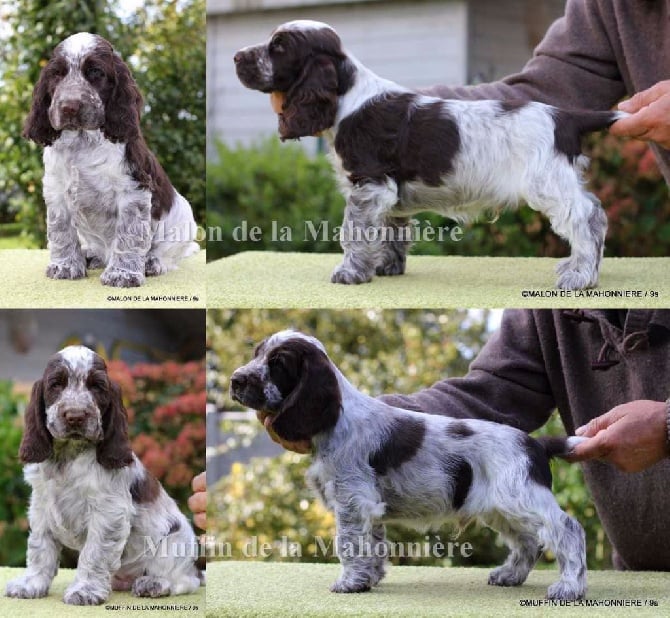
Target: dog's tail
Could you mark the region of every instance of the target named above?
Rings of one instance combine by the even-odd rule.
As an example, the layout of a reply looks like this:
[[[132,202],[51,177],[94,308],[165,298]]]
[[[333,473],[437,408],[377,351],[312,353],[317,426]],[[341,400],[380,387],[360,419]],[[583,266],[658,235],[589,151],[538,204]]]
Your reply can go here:
[[[546,454],[548,459],[556,457],[566,457],[571,453],[575,446],[586,439],[586,438],[575,436],[562,436],[558,437],[550,436],[541,437],[535,438],[543,448]]]
[[[557,130],[564,127],[570,132],[576,133],[579,136],[608,128],[616,121],[629,116],[628,112],[618,111],[602,111],[580,110],[557,110],[555,118]]]

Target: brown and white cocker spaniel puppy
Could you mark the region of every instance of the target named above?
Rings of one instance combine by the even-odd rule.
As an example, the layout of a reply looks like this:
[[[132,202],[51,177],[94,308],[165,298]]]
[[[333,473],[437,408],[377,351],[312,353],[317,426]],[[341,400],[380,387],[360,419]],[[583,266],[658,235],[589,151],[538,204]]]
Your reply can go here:
[[[397,523],[424,531],[450,521],[463,526],[475,519],[499,532],[511,551],[505,563],[490,573],[489,584],[500,586],[522,585],[536,562],[541,548],[549,548],[556,555],[561,577],[548,588],[547,598],[565,600],[582,599],[586,590],[586,552],[584,531],[579,523],[560,509],[551,491],[550,457],[566,455],[582,438],[558,438],[537,440],[510,426],[474,419],[458,419],[409,411],[394,407],[358,391],[331,361],[319,340],[295,331],[281,331],[258,344],[253,359],[231,375],[231,394],[234,399],[258,411],[266,427],[287,442],[311,441],[313,459],[307,479],[336,519],[336,545],[343,571],[330,590],[337,593],[365,592],[384,578],[387,553],[384,523]]]
[[[597,286],[607,224],[607,219],[598,199],[584,189],[582,176],[588,160],[581,154],[581,134],[607,127],[625,113],[604,111],[569,111],[532,101],[446,100],[424,95],[377,76],[343,48],[337,32],[325,23],[304,20],[288,22],[275,29],[266,43],[238,50],[234,58],[238,77],[246,87],[272,94],[278,106],[280,138],[293,139],[322,133],[329,143],[332,161],[347,204],[340,236],[345,258],[332,274],[332,282],[347,284],[367,283],[374,276],[402,275],[412,234],[409,216],[429,209],[459,221],[471,220],[484,212],[502,207],[516,208],[522,200],[549,218],[554,231],[571,244],[571,256],[559,263],[557,287],[572,290]]]
[[[31,399],[25,414],[25,428],[19,455],[25,466],[25,479],[32,487],[29,515],[30,531],[25,575],[7,583],[6,596],[22,598],[45,597],[58,570],[61,547],[67,547],[79,552],[76,576],[64,594],[64,603],[76,605],[102,604],[113,590],[131,590],[135,596],[154,597],[189,593],[198,589],[204,579],[195,564],[198,554],[198,544],[190,524],[172,499],[131,450],[127,430],[127,416],[118,386],[110,380],[103,359],[84,346],[72,346],[62,350],[48,361],[43,377],[34,384]]]
[[[102,284],[119,287],[142,286],[146,276],[160,275],[176,268],[181,259],[197,252],[196,228],[190,204],[172,186],[165,172],[144,141],[140,126],[142,98],[129,69],[107,40],[97,35],[79,33],[69,37],[57,46],[34,88],[32,106],[24,127],[24,136],[45,147],[43,191],[47,209],[47,231],[50,260],[46,273],[52,279],[78,279],[86,276],[87,268],[104,268],[101,278]]]

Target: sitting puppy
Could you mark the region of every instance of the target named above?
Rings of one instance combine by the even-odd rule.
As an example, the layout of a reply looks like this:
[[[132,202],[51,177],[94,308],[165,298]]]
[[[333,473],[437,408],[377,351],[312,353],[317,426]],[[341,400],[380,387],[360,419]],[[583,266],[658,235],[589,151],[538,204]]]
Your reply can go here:
[[[572,290],[596,286],[608,222],[597,198],[583,189],[582,172],[588,161],[581,153],[581,134],[610,126],[623,112],[568,111],[535,102],[445,100],[419,94],[377,76],[344,50],[337,33],[325,23],[297,20],[278,26],[267,43],[239,50],[234,58],[238,77],[246,87],[275,95],[272,102],[279,114],[279,133],[283,140],[323,133],[331,146],[331,157],[347,204],[340,239],[345,258],[332,275],[333,283],[356,284],[370,281],[373,276],[404,274],[410,235],[408,216],[429,209],[460,221],[472,219],[487,210],[517,206],[521,200],[548,216],[555,232],[570,242],[572,253],[558,265],[558,287]]]
[[[557,557],[561,578],[548,589],[548,598],[566,600],[582,599],[586,589],[585,534],[580,524],[560,509],[551,491],[550,456],[566,454],[581,438],[557,438],[543,443],[512,427],[479,420],[463,420],[417,413],[391,407],[356,390],[330,361],[320,341],[296,332],[282,330],[257,346],[254,359],[231,375],[231,395],[236,400],[261,412],[265,426],[287,442],[311,440],[314,459],[307,478],[336,518],[338,545],[356,548],[339,555],[343,571],[330,590],[337,592],[363,592],[378,584],[384,575],[385,537],[384,522],[399,523],[424,530],[450,520],[464,525],[473,518],[499,531],[511,550],[506,563],[490,572],[489,585],[512,586],[523,584],[538,557],[540,548],[550,548]]]
[[[145,276],[160,275],[175,268],[181,259],[197,252],[200,247],[193,241],[196,229],[190,204],[172,186],[166,174],[144,141],[140,127],[142,98],[129,70],[107,40],[97,35],[78,33],[66,39],[56,47],[52,57],[44,68],[34,89],[32,107],[25,124],[24,136],[45,147],[43,189],[47,210],[47,231],[50,260],[46,273],[52,279],[78,279],[86,276],[87,268],[105,268],[100,279],[105,286],[134,287],[144,284]]]
[[[25,575],[6,584],[6,596],[32,599],[46,596],[58,569],[61,546],[80,551],[76,577],[65,593],[63,602],[75,605],[101,605],[108,597],[111,590],[131,590],[136,596],[153,597],[191,593],[201,585],[202,576],[195,564],[198,554],[198,545],[190,524],[172,499],[132,452],[127,433],[127,419],[119,387],[110,380],[103,359],[85,347],[75,346],[63,349],[50,360],[41,379],[33,386],[31,399],[25,414],[25,430],[19,453],[25,465],[25,479],[32,487],[29,515],[30,531]]]

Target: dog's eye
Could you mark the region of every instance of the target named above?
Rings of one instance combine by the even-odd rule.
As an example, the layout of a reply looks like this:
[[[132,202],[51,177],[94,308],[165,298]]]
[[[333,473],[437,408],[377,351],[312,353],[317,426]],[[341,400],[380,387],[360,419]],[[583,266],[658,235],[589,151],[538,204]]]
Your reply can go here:
[[[102,79],[105,75],[104,70],[94,66],[90,66],[85,71],[85,76],[87,80],[92,81],[96,81]]]
[[[280,53],[284,51],[284,38],[280,35],[276,35],[271,41],[269,46],[271,51],[275,53]]]

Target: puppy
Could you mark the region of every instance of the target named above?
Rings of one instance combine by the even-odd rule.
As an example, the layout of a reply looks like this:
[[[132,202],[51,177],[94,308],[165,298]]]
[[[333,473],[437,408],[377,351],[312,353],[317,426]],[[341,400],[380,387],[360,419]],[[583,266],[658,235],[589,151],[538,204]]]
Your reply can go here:
[[[473,219],[483,212],[504,206],[515,209],[522,200],[549,217],[553,230],[571,244],[571,255],[558,265],[558,287],[572,290],[597,286],[607,221],[598,199],[583,188],[583,171],[589,161],[581,154],[581,135],[607,127],[625,114],[621,112],[568,111],[535,102],[447,100],[421,95],[376,75],[343,49],[338,34],[327,24],[310,21],[291,21],[276,28],[267,43],[241,49],[234,57],[238,77],[246,87],[273,94],[273,104],[279,112],[279,135],[285,140],[323,133],[330,146],[331,159],[347,204],[340,239],[345,258],[331,276],[334,283],[356,284],[370,281],[375,276],[403,275],[411,237],[408,216],[430,209],[461,222]]]
[[[26,574],[6,584],[6,596],[21,598],[45,597],[58,570],[60,549],[64,546],[79,551],[76,576],[65,592],[63,602],[74,605],[97,605],[106,601],[111,590],[130,590],[139,597],[156,597],[194,592],[201,584],[202,576],[195,564],[198,554],[198,545],[191,526],[174,501],[132,452],[127,433],[127,416],[118,386],[109,379],[103,359],[85,347],[73,346],[62,350],[48,362],[43,377],[35,383],[25,417],[25,429],[19,454],[25,465],[25,479],[33,487],[29,513],[30,533],[28,544]]]
[[[181,259],[197,252],[200,248],[194,241],[196,229],[190,204],[174,188],[142,136],[140,125],[142,98],[130,71],[108,41],[97,35],[79,33],[69,37],[57,46],[34,88],[32,106],[24,127],[24,136],[45,147],[43,189],[47,210],[47,232],[50,260],[46,273],[52,279],[78,279],[86,276],[87,269],[104,268],[100,281],[105,285],[117,287],[135,287],[143,284],[146,276],[157,276],[176,268]]]
[[[560,509],[551,491],[550,456],[567,454],[581,438],[558,438],[541,442],[512,427],[473,419],[458,419],[417,413],[395,408],[359,392],[331,362],[319,340],[293,331],[282,331],[265,340],[256,349],[254,359],[231,375],[231,397],[259,411],[265,426],[286,441],[311,441],[313,460],[307,479],[337,519],[337,548],[347,547],[347,551],[338,553],[343,571],[330,590],[343,593],[367,591],[384,577],[386,549],[384,522],[394,522],[424,530],[452,521],[462,525],[474,519],[500,532],[510,551],[506,563],[490,572],[489,585],[512,586],[523,584],[543,548],[549,548],[557,557],[561,578],[547,589],[548,599],[572,600],[582,598],[586,590],[585,534],[579,523]]]

